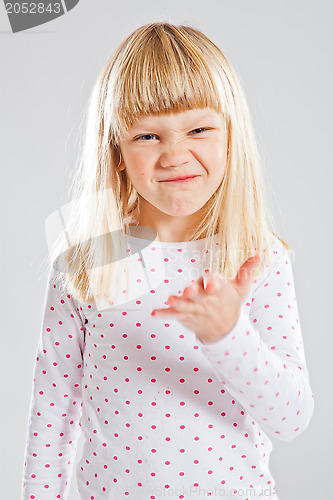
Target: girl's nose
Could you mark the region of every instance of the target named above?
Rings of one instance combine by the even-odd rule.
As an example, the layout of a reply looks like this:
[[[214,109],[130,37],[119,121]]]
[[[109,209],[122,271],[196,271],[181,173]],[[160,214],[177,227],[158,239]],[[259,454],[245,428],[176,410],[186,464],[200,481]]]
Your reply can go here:
[[[184,144],[179,142],[175,143],[169,143],[164,146],[163,150],[160,155],[160,161],[162,166],[174,166],[181,165],[188,162],[188,152]]]

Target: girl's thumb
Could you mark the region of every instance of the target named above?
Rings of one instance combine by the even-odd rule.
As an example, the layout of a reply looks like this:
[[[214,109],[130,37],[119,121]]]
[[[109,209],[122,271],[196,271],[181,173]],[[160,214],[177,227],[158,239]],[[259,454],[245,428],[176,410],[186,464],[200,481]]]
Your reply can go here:
[[[235,280],[238,286],[247,290],[251,285],[255,278],[252,273],[257,266],[261,260],[260,256],[257,253],[257,255],[248,259],[241,267],[238,272]]]

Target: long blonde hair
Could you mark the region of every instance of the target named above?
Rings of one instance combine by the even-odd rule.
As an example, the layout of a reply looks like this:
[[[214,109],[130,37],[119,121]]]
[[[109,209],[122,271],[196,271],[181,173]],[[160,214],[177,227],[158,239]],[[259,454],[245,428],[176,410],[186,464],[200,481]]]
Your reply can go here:
[[[98,77],[90,97],[82,153],[70,187],[74,200],[67,216],[67,230],[70,235],[71,249],[61,236],[50,253],[51,262],[59,261],[60,254],[67,270],[63,276],[66,290],[81,301],[90,301],[98,296],[109,297],[116,278],[117,263],[124,254],[124,241],[120,236],[127,233],[132,220],[131,216],[138,205],[138,194],[126,175],[126,170],[116,170],[121,158],[119,142],[137,119],[147,114],[178,112],[190,109],[209,107],[224,115],[228,134],[227,169],[220,185],[205,207],[205,215],[189,241],[218,234],[220,258],[211,264],[211,270],[219,272],[230,279],[234,278],[244,261],[257,252],[261,258],[258,273],[271,261],[271,236],[276,234],[275,223],[268,203],[267,188],[246,99],[240,80],[230,62],[217,45],[196,28],[182,25],[178,26],[162,22],[155,22],[137,28],[120,45],[109,58]],[[278,237],[287,249],[292,250],[285,241]]]

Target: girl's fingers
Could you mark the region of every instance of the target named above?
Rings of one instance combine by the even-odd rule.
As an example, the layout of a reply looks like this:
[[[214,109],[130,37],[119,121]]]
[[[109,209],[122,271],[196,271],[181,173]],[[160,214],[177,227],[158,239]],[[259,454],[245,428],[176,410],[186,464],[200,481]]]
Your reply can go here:
[[[183,298],[173,297],[172,296],[169,300],[170,307],[177,311],[182,311],[187,310],[190,301]]]
[[[212,273],[214,274],[209,274],[207,278],[206,279],[206,289],[205,287],[206,292],[210,294],[215,293],[219,293],[223,287],[227,285],[228,280],[224,278],[221,274],[217,273]]]
[[[184,290],[184,292],[183,296],[190,301],[195,302],[199,302],[202,298],[204,294],[204,289],[200,287],[198,283],[197,282],[187,289]]]
[[[205,277],[201,276],[198,280],[190,286],[185,288],[182,296],[183,298],[191,300],[195,302],[200,300],[206,293],[211,294],[219,291],[220,287],[220,282],[218,276],[213,276]]]
[[[191,285],[185,288],[181,296],[170,296],[166,302],[166,304],[178,311],[186,311],[191,304],[199,302],[203,299],[206,294],[210,295],[220,291],[220,281],[218,276],[210,275],[206,277],[201,276],[198,280]],[[206,281],[206,287],[204,285]]]
[[[198,288],[199,289],[203,291],[204,289],[205,291],[205,282],[204,277],[202,274],[201,277],[197,280],[195,284]],[[208,279],[206,278],[205,278],[206,280]]]
[[[206,288],[206,293],[211,294],[213,294],[219,290],[219,287],[216,281],[211,280],[207,283]]]
[[[194,282],[194,284],[190,286],[185,288],[183,292],[183,297],[187,298],[191,298],[197,294],[198,292],[198,288],[196,284]]]

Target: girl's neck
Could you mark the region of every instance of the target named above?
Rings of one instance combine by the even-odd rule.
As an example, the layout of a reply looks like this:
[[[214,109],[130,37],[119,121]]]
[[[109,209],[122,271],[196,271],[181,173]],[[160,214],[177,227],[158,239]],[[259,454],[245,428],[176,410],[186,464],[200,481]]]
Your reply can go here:
[[[157,240],[161,242],[183,242],[190,241],[192,236],[199,224],[199,213],[196,218],[191,220],[191,225],[182,223],[181,222],[179,217],[166,216],[166,220],[148,217],[138,217],[138,215],[135,211],[126,218],[126,224],[129,226],[134,227],[142,226],[152,228],[157,234]],[[204,234],[200,239],[205,237],[208,235]]]

